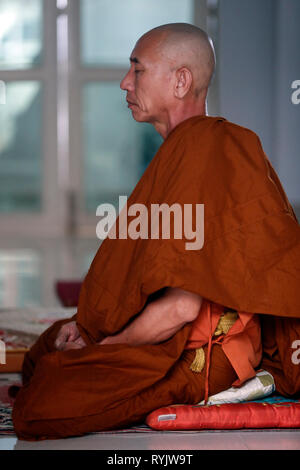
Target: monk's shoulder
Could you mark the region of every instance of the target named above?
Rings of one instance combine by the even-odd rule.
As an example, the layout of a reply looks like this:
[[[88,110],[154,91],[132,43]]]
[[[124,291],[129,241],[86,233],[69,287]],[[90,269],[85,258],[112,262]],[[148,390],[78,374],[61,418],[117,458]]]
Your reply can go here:
[[[165,148],[168,160],[172,160],[173,165],[178,165],[179,161],[194,168],[195,166],[202,171],[212,163],[221,170],[225,166],[230,165],[233,159],[235,165],[239,162],[243,160],[244,164],[243,166],[256,167],[265,171],[266,161],[266,157],[259,138],[257,134],[250,129],[230,121],[222,117],[200,116],[196,116],[186,121],[181,125],[167,142]]]
[[[248,139],[254,141],[260,141],[259,136],[252,130],[248,128],[233,122],[227,120],[223,120],[225,121],[222,121],[223,126],[222,124],[223,131],[225,135],[232,135],[236,137],[237,138],[244,139]]]
[[[258,135],[252,130],[248,128],[238,124],[230,121],[223,117],[217,116],[215,117],[207,117],[203,121],[200,117],[192,122],[190,127],[187,131],[185,135],[187,137],[191,136],[200,137],[203,135],[204,138],[209,138],[210,135],[219,139],[225,138],[230,136],[240,140],[245,140],[260,141]]]
[[[257,134],[252,130],[236,123],[232,122],[221,116],[195,116],[183,122],[174,130],[166,142],[167,145],[163,145],[162,148],[168,149],[173,146],[177,148],[178,145],[182,147],[187,147],[189,148],[195,144],[203,143],[205,141],[209,142],[210,140],[215,142],[217,141],[220,143],[231,138],[244,142],[250,142],[257,144],[260,140]]]

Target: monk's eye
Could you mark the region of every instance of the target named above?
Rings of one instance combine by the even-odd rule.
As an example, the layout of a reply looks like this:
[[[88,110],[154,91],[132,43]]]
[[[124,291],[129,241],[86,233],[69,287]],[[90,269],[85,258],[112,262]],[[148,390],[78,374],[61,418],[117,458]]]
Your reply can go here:
[[[135,74],[138,74],[143,71],[141,70],[135,70]]]

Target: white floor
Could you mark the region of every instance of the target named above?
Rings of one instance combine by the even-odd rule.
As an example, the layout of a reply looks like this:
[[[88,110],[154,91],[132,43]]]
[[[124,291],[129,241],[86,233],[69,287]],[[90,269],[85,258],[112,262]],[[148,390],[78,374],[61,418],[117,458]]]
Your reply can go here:
[[[76,438],[71,438],[59,440],[50,440],[35,442],[20,441],[14,437],[0,437],[0,451],[3,450],[300,450],[300,429],[296,430],[266,430],[260,431],[256,430],[230,431],[205,431],[195,432],[191,431],[183,432],[160,432],[156,431],[144,433],[100,434],[94,434]]]

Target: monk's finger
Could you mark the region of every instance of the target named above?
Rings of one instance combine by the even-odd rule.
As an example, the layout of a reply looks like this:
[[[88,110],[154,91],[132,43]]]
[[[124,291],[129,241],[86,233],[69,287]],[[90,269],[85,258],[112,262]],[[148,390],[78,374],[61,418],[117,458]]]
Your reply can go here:
[[[87,345],[86,344],[82,337],[80,336],[73,342],[83,347]]]
[[[67,341],[69,342],[64,343],[63,348],[60,350],[64,351],[74,349],[80,349],[84,346],[75,342],[71,342]]]
[[[60,350],[62,346],[67,340],[69,335],[68,335],[67,331],[64,327],[66,326],[64,325],[59,331],[57,337],[55,341],[55,347]]]
[[[76,324],[76,322],[72,321],[62,326],[58,333],[57,337],[55,341],[55,347],[60,350],[63,344],[68,341],[74,341],[77,337],[79,334]]]
[[[64,325],[65,327],[65,332],[67,336],[67,341],[71,341],[72,342],[76,340],[79,336],[79,331],[78,329],[75,321],[72,321]]]

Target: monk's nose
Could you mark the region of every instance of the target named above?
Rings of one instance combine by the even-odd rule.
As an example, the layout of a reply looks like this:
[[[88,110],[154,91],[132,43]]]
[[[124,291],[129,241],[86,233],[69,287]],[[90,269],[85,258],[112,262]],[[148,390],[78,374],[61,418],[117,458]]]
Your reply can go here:
[[[130,71],[128,71],[124,78],[122,80],[120,84],[120,88],[123,90],[132,91],[132,81],[130,77]]]

